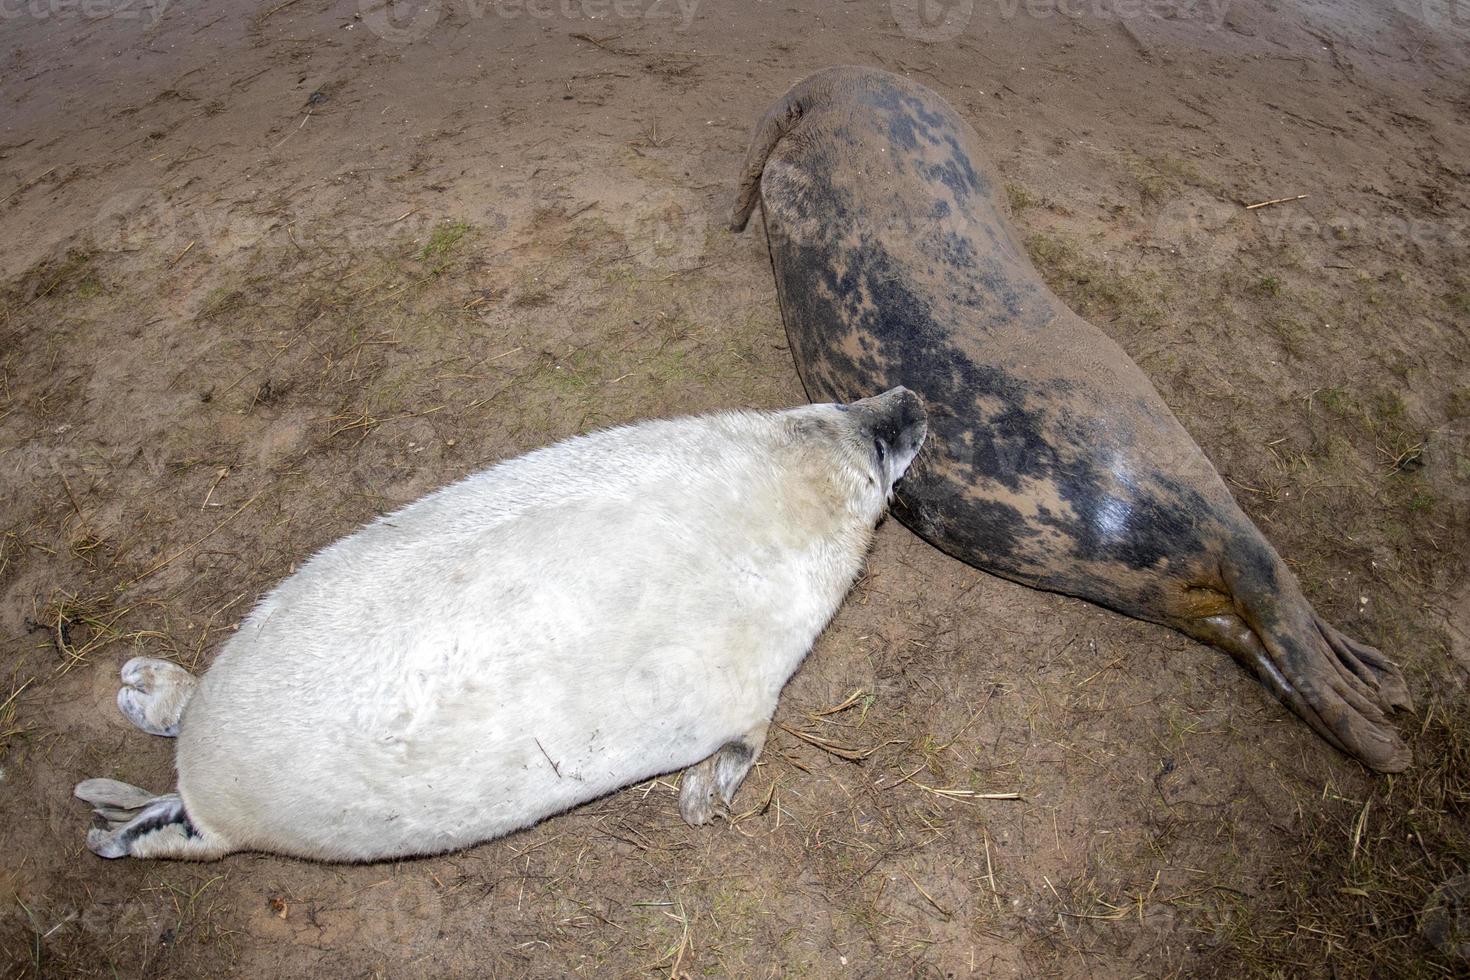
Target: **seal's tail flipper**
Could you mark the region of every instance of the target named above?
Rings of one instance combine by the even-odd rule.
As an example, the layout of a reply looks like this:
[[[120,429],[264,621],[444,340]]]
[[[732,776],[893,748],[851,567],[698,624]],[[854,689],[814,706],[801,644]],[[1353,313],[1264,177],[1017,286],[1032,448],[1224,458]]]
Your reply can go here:
[[[802,116],[805,107],[798,95],[799,86],[790,91],[762,117],[752,136],[751,143],[740,172],[736,200],[730,220],[730,230],[737,233],[744,231],[760,195],[761,180],[767,160],[773,149]]]
[[[1411,765],[1411,753],[1387,718],[1390,710],[1413,708],[1409,692],[1399,667],[1371,646],[1349,639],[1315,613],[1288,568],[1262,539],[1248,561],[1225,560],[1220,567],[1221,584],[1208,587],[1222,591],[1220,606],[1190,620],[1185,632],[1223,649],[1252,670],[1264,685],[1326,740],[1370,768],[1384,772],[1399,772]]]
[[[193,825],[178,794],[155,796],[140,788],[113,779],[88,779],[75,786],[74,795],[93,807],[99,825],[90,830],[87,837],[88,848],[103,858],[135,857],[213,860],[234,849],[215,835],[202,832]]]
[[[827,98],[844,76],[864,72],[865,69],[837,66],[810,75],[789,89],[763,116],[755,128],[739,177],[736,202],[731,215],[730,229],[737,233],[744,230],[759,198],[761,180],[767,160],[776,146],[794,127],[811,106]]]

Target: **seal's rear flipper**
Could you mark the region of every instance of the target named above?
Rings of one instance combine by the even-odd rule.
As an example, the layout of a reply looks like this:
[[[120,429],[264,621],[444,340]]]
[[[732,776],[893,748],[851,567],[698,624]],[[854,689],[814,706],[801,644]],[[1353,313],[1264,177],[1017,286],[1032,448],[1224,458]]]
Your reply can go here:
[[[730,229],[738,234],[744,230],[760,195],[761,180],[767,160],[776,146],[796,125],[812,106],[830,98],[834,91],[842,86],[856,84],[862,77],[873,74],[871,69],[848,66],[835,66],[814,73],[793,86],[766,112],[753,131],[750,144],[739,175],[736,202],[732,211]]]
[[[180,666],[157,658],[135,657],[122,666],[120,674],[123,685],[118,691],[117,702],[120,710],[135,726],[148,733],[164,737],[177,737],[183,713],[198,684],[198,680]]]
[[[212,860],[234,850],[216,836],[199,831],[191,821],[178,794],[155,796],[140,788],[113,779],[87,779],[76,786],[74,796],[93,806],[99,825],[88,831],[87,847],[99,856],[110,859],[124,857]]]
[[[1350,669],[1358,678],[1378,692],[1379,700],[1390,708],[1413,710],[1413,702],[1400,668],[1375,648],[1351,639],[1318,616],[1314,616],[1318,629],[1342,664]]]
[[[772,150],[801,117],[805,108],[797,89],[793,89],[778,103],[769,110],[757,125],[739,177],[736,200],[730,221],[730,230],[737,233],[744,231],[760,195],[760,186],[766,163]]]
[[[1386,716],[1396,708],[1412,708],[1412,701],[1399,667],[1374,648],[1348,638],[1316,615],[1290,572],[1262,538],[1247,561],[1225,559],[1219,569],[1219,580],[1190,588],[1196,614],[1173,624],[1193,637],[1223,649],[1252,670],[1262,684],[1328,742],[1378,772],[1400,772],[1411,765],[1412,755]],[[1198,594],[1214,593],[1213,600]]]

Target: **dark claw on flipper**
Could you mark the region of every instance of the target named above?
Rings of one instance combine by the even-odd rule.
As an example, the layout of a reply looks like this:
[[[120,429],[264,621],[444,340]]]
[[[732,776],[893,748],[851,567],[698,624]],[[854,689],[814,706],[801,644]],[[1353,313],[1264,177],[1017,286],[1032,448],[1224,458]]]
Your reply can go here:
[[[1387,707],[1392,709],[1413,710],[1413,702],[1400,668],[1375,648],[1351,639],[1318,617],[1316,623],[1323,636],[1342,664],[1376,692],[1378,699]]]

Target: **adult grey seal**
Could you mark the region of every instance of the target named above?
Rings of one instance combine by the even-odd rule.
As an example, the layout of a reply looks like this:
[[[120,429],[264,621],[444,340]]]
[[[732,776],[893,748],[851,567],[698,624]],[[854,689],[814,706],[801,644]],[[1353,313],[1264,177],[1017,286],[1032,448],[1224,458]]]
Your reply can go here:
[[[906,525],[945,551],[979,568],[1043,589],[1079,596],[1137,618],[1162,623],[1229,652],[1327,741],[1378,771],[1399,771],[1411,764],[1410,752],[1385,718],[1389,709],[1412,706],[1400,669],[1377,650],[1345,636],[1315,613],[1292,573],[1237,504],[1214,469],[1142,372],[1111,338],[1069,310],[1040,277],[1002,211],[997,184],[974,131],[943,98],[911,80],[868,68],[837,67],[809,76],[778,101],[758,124],[741,175],[732,228],[741,231],[758,202],[764,218],[782,313],[799,373],[813,400],[841,400],[901,383],[920,394],[929,410],[929,442],[898,490],[894,512]]]

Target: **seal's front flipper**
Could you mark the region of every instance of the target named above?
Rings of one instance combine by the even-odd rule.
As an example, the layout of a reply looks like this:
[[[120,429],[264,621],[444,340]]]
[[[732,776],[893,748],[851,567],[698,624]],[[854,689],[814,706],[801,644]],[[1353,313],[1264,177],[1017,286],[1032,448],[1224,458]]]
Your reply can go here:
[[[1376,771],[1399,772],[1411,765],[1412,755],[1386,716],[1393,709],[1413,706],[1399,667],[1373,648],[1349,639],[1316,615],[1289,570],[1262,539],[1249,549],[1249,560],[1224,559],[1212,580],[1188,588],[1190,612],[1172,624],[1193,637],[1225,650],[1254,672],[1263,685],[1330,743]]]
[[[165,737],[177,737],[184,709],[197,687],[198,680],[176,664],[156,658],[137,657],[128,661],[119,672],[123,685],[118,691],[117,702],[120,710],[135,726],[148,733]]]
[[[234,850],[215,835],[202,832],[193,825],[178,794],[155,796],[140,788],[113,779],[87,779],[75,787],[74,796],[93,806],[98,823],[87,834],[87,847],[101,857],[112,859],[124,857],[212,860]]]
[[[769,725],[768,721],[760,724],[740,738],[730,741],[713,755],[685,771],[681,784],[680,810],[684,820],[693,827],[707,824],[717,817],[728,818],[735,793],[762,751]]]

